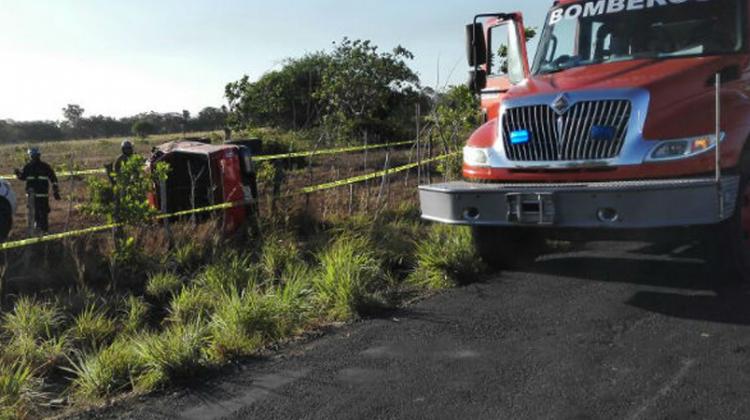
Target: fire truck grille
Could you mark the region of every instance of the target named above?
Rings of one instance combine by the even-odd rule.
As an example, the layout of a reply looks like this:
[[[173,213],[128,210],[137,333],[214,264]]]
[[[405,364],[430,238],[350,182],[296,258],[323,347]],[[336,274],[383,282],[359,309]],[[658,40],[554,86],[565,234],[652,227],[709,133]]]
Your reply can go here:
[[[539,105],[507,109],[502,118],[503,136],[507,158],[512,161],[572,161],[609,159],[618,157],[622,149],[631,113],[631,104],[628,100],[583,101],[575,104],[562,114],[558,114],[549,105]]]

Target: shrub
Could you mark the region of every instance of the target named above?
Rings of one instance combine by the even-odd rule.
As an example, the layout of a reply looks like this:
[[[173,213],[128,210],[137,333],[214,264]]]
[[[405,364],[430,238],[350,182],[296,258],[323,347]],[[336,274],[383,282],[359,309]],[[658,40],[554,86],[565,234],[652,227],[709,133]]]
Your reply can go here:
[[[474,281],[484,272],[484,266],[474,249],[470,229],[466,228],[459,228],[442,225],[434,225],[430,230],[427,238],[419,243],[416,253],[417,265],[415,270],[409,277],[409,282],[415,285],[429,289],[441,289]]]
[[[178,293],[183,286],[183,281],[177,274],[170,272],[165,272],[149,276],[146,287],[146,294],[160,300],[166,300],[170,297]]]
[[[31,367],[27,364],[17,362],[13,364],[8,364],[0,363],[0,419],[26,418],[29,414],[29,411],[34,405],[35,400],[41,397],[40,389],[41,387],[41,381],[33,375]]]
[[[171,381],[181,381],[190,378],[205,366],[203,351],[208,336],[206,326],[199,321],[173,325],[158,334],[147,334],[134,338],[133,344],[138,360],[138,364],[143,367],[143,371],[137,380],[137,387],[144,390],[151,390],[161,386]]]
[[[213,311],[217,304],[216,297],[203,288],[194,286],[183,289],[176,295],[172,299],[169,309],[168,321],[177,324],[187,324],[202,319],[208,318]]]
[[[344,320],[348,319],[357,312],[358,308],[368,303],[369,293],[377,278],[379,270],[379,263],[371,250],[373,245],[360,236],[342,236],[333,242],[331,246],[321,252],[318,257],[321,266],[313,282],[318,299],[325,309],[326,315],[334,320]]]
[[[133,379],[142,368],[134,346],[130,342],[123,340],[118,340],[97,353],[79,356],[76,360],[70,360],[71,368],[65,370],[75,375],[71,385],[75,395],[84,399],[96,399],[108,397],[133,388]]]
[[[86,348],[97,348],[102,345],[108,343],[115,335],[117,328],[115,321],[107,316],[105,311],[93,305],[88,305],[75,319],[73,325],[70,329],[69,333],[72,339],[81,344]]]
[[[13,311],[5,316],[3,323],[3,329],[14,338],[25,337],[35,339],[49,339],[53,337],[55,332],[64,324],[64,318],[61,309],[58,305],[48,302],[39,302],[31,298],[22,297],[15,303]]]

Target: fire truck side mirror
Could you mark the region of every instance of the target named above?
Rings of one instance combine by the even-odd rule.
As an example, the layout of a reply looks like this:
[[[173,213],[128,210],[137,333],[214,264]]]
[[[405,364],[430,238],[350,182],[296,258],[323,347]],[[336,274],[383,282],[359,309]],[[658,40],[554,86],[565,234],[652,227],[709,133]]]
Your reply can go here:
[[[478,93],[482,91],[487,85],[487,74],[485,70],[481,69],[471,70],[469,73],[469,77],[468,86],[471,91]]]
[[[472,67],[476,67],[487,64],[487,47],[485,39],[483,24],[479,23],[474,23],[467,25],[466,30],[467,37],[466,42],[468,64]]]

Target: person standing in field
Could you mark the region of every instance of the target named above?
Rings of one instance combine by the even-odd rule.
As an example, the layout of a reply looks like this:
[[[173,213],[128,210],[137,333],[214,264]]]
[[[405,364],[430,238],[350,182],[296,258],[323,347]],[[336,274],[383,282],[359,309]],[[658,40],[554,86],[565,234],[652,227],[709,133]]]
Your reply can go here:
[[[28,150],[29,161],[21,170],[17,169],[14,170],[16,177],[20,180],[26,182],[26,190],[34,200],[34,220],[36,229],[44,233],[49,232],[49,226],[48,217],[51,210],[49,203],[49,191],[50,183],[52,187],[54,200],[61,200],[57,176],[51,166],[41,160],[41,153],[38,148],[33,147]]]
[[[121,170],[123,164],[128,160],[134,155],[134,146],[130,140],[126,139],[121,144],[121,155],[117,158],[113,164],[113,170],[115,174],[119,174]]]
[[[121,144],[121,154],[111,165],[107,165],[106,169],[111,183],[114,187],[119,178],[121,182],[120,176],[123,165],[134,156],[134,148],[133,144],[129,139],[125,139]],[[113,198],[115,207],[114,212],[114,219],[117,224],[121,223],[120,211],[121,189],[119,193],[115,193]],[[114,236],[116,241],[120,241],[124,239],[124,233],[121,226],[119,226],[114,229]]]

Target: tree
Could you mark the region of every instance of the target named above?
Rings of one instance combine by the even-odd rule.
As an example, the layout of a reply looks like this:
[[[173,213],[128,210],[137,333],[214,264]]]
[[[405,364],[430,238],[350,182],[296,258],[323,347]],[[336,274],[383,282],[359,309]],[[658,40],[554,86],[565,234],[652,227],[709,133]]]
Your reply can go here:
[[[69,124],[71,128],[76,129],[79,125],[85,111],[80,105],[74,104],[69,104],[65,107],[62,110],[64,117]]]
[[[227,115],[226,109],[211,107],[204,107],[198,114],[194,122],[195,126],[198,130],[209,131],[221,129],[226,125]]]
[[[334,43],[334,50],[331,54],[331,59],[322,74],[321,87],[315,96],[323,102],[327,122],[341,130],[341,134],[348,135],[365,131],[370,127],[380,125],[387,117],[390,105],[401,100],[412,98],[419,87],[419,78],[409,67],[405,61],[415,58],[411,52],[400,46],[388,53],[379,52],[377,47],[369,41],[344,39],[339,43]]]
[[[137,136],[141,138],[145,138],[155,133],[156,129],[155,125],[149,121],[145,120],[137,120],[132,126],[132,133]]]
[[[328,66],[331,59],[329,55],[323,52],[317,52],[298,58],[285,60],[281,69],[269,72],[253,83],[246,74],[240,80],[226,84],[225,95],[229,104],[228,122],[233,129],[243,129],[253,126],[271,126],[289,129],[309,128],[317,125],[321,107],[320,102],[313,94],[320,89],[322,71]]]

